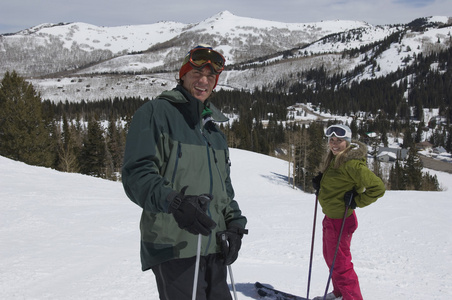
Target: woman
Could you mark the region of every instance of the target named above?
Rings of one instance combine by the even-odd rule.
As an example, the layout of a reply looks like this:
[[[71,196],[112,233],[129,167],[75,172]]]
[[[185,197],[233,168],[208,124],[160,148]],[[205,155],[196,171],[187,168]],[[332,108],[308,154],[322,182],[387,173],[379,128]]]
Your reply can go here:
[[[354,270],[350,250],[352,235],[357,228],[357,220],[355,212],[356,207],[364,207],[371,204],[384,195],[385,188],[381,179],[368,169],[366,162],[367,147],[362,143],[355,141],[351,142],[352,133],[349,127],[344,125],[333,125],[327,128],[326,135],[328,139],[328,154],[325,160],[322,172],[313,179],[313,186],[317,193],[319,202],[325,215],[323,222],[323,253],[327,266],[331,269],[344,217],[345,221],[332,274],[333,291],[326,296],[327,300],[339,299],[348,300],[363,300],[360,289],[358,278]],[[322,295],[313,299],[323,299]]]

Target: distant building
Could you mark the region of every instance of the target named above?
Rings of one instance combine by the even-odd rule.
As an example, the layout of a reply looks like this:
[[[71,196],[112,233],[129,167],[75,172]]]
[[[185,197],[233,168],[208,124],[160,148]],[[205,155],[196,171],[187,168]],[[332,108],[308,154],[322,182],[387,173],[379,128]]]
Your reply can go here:
[[[433,153],[438,154],[440,154],[447,153],[446,149],[441,146],[433,148]]]
[[[372,138],[378,138],[378,134],[374,132],[368,132],[366,133],[367,137]]]
[[[384,147],[380,147],[378,150],[377,159],[381,162],[393,162],[397,160],[397,158],[404,160],[406,159],[408,151],[407,149],[394,148]]]
[[[373,142],[371,141],[376,141],[380,139],[380,137],[377,133],[373,132],[366,132],[363,138],[364,143],[369,144]]]
[[[423,142],[417,143],[416,145],[416,149],[419,151],[431,151],[433,147],[433,144],[429,143],[431,142],[425,141]]]

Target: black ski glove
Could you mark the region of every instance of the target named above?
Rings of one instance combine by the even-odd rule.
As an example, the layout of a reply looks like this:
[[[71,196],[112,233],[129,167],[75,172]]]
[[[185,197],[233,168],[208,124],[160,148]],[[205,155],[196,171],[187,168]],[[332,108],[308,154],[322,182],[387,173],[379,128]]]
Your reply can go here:
[[[210,234],[213,228],[215,228],[216,224],[206,213],[209,203],[212,199],[213,196],[209,194],[204,194],[197,196],[189,195],[185,195],[185,191],[188,186],[185,186],[180,193],[175,196],[170,202],[168,210],[170,214],[172,213],[179,227],[186,230],[194,235],[201,234],[206,236]]]
[[[352,209],[356,209],[357,205],[354,198],[358,195],[354,189],[353,190],[347,191],[344,196],[344,201],[347,208],[347,206]]]
[[[232,226],[225,231],[219,232],[218,231],[217,236],[219,240],[220,247],[221,249],[221,253],[224,259],[224,264],[229,265],[233,263],[238,257],[238,253],[241,247],[242,242],[241,241],[244,234],[249,234],[247,229],[240,228],[236,226]]]
[[[312,179],[312,185],[315,191],[316,196],[318,196],[320,188],[320,184],[323,174],[324,173],[319,172],[319,174],[315,177]]]

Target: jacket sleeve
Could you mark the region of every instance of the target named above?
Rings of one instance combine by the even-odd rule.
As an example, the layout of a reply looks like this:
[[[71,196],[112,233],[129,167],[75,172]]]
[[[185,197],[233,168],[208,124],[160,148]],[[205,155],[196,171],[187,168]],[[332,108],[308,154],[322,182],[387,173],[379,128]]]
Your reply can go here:
[[[122,172],[122,181],[125,192],[128,198],[144,209],[155,213],[168,211],[168,196],[175,193],[171,186],[170,182],[158,173],[163,162],[159,149],[162,149],[162,138],[157,125],[154,124],[152,116],[153,112],[151,105],[145,105],[136,112],[134,116],[128,132],[124,157]]]
[[[227,228],[234,226],[245,229],[246,223],[247,225],[247,220],[245,216],[243,216],[239,206],[238,202],[234,199],[235,195],[231,181],[230,174],[229,163],[227,167],[228,176],[225,182],[228,196],[231,200],[229,204],[226,207],[223,212],[226,225]]]
[[[357,206],[361,208],[369,205],[376,201],[384,195],[385,189],[383,181],[377,176],[363,163],[358,163],[354,166],[348,170],[350,176],[352,176],[355,183],[355,188],[358,195],[354,198]]]
[[[230,202],[226,207],[223,212],[226,225],[227,228],[234,226],[245,229],[246,223],[247,225],[247,220],[245,216],[243,216],[238,204],[238,202],[233,198],[231,198]]]

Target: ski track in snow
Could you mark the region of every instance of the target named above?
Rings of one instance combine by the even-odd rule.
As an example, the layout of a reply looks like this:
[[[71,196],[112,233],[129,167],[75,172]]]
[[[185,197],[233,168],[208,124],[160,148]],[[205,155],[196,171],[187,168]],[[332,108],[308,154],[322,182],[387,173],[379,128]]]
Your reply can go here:
[[[62,173],[49,169],[31,166],[0,157],[0,299],[159,299],[152,272],[141,272],[139,257],[139,221],[141,209],[125,197],[121,183],[75,174]],[[357,210],[359,226],[352,242],[353,260],[365,300],[393,299],[448,299],[452,297],[452,237],[450,233],[452,200],[450,190],[438,192],[388,191],[385,196],[367,208]],[[239,259],[232,266],[239,299],[259,299],[253,287],[255,281],[292,293],[306,296],[315,196],[293,188],[287,183],[288,162],[267,156],[231,148],[232,177],[237,199],[248,220],[249,235],[245,236]],[[323,260],[321,248],[321,223],[323,216],[319,205],[318,210],[310,296],[323,295],[328,276],[328,270]],[[452,181],[452,175],[429,170],[446,188]]]

